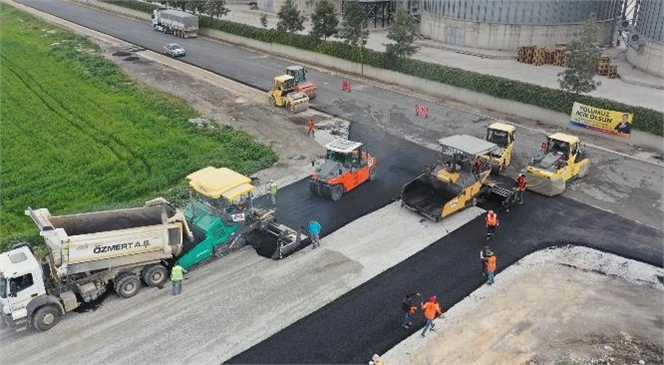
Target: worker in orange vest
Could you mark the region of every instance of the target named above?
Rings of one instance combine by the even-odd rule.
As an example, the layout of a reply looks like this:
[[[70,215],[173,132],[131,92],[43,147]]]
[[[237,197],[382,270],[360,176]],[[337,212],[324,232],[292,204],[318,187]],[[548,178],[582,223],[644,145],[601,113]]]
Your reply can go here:
[[[421,334],[422,337],[425,337],[426,331],[430,328],[431,331],[434,331],[435,323],[432,321],[438,316],[443,315],[443,312],[438,302],[436,296],[432,296],[426,304],[421,303],[421,307],[424,311],[424,315],[427,320],[425,325]]]
[[[521,173],[520,173],[516,180],[516,188],[517,186],[516,195],[516,200],[520,203],[518,204],[523,204],[523,195],[524,193],[527,188],[527,181],[525,177],[525,174]]]
[[[487,280],[487,284],[492,285],[494,282],[494,277],[497,266],[497,259],[494,253],[493,252],[489,252],[486,261],[486,269],[488,278]]]
[[[314,118],[315,117],[311,116],[307,124],[307,135],[308,137],[311,133],[311,137],[315,137],[315,123]]]
[[[486,216],[486,225],[487,231],[486,240],[488,240],[492,238],[499,223],[497,214],[492,210],[489,210]]]

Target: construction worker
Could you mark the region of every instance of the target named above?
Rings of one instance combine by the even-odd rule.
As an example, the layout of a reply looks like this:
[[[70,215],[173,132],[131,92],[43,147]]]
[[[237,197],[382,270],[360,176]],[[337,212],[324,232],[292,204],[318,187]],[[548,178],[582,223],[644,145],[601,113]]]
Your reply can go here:
[[[497,215],[493,210],[489,210],[486,216],[486,225],[487,231],[486,240],[490,239],[494,236],[496,228],[499,226],[498,216]]]
[[[269,186],[270,192],[270,196],[272,204],[272,205],[276,206],[276,200],[277,190],[278,192],[277,184],[272,180],[270,180]]]
[[[403,318],[402,327],[407,329],[414,324],[410,321],[412,314],[416,313],[417,307],[413,305],[412,300],[413,296],[417,295],[418,297],[422,294],[418,292],[419,293],[414,293],[406,294],[402,303]]]
[[[422,337],[425,337],[426,331],[430,328],[431,331],[434,331],[435,323],[434,325],[433,320],[438,316],[443,315],[443,311],[437,301],[437,296],[432,296],[426,304],[421,303],[421,307],[424,311],[424,315],[427,320],[425,325],[421,334]]]
[[[315,137],[315,123],[314,118],[315,117],[311,116],[307,124],[307,135],[308,137],[311,133],[311,137]]]
[[[492,251],[486,245],[481,249],[480,253],[481,267],[483,277],[486,277],[486,260],[488,256],[488,253]]]
[[[312,242],[312,249],[314,249],[320,246],[320,240],[319,235],[322,229],[321,225],[316,221],[312,218],[311,218],[308,224],[308,227],[310,235]]]
[[[179,295],[182,291],[182,282],[184,278],[184,273],[187,273],[187,271],[181,267],[177,262],[173,267],[171,271],[172,294],[173,295]]]
[[[523,195],[527,187],[527,181],[524,173],[520,173],[516,180],[516,200],[517,200],[519,204],[523,204]]]
[[[486,267],[488,279],[487,280],[487,284],[491,286],[494,282],[494,277],[497,266],[497,259],[494,253],[489,251],[488,256],[486,262]]]

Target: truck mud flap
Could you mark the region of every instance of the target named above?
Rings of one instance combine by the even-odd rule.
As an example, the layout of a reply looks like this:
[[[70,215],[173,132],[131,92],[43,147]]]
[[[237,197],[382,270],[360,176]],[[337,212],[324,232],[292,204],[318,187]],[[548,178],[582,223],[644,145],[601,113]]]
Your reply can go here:
[[[560,177],[555,177],[551,179],[534,175],[526,172],[526,178],[528,182],[527,189],[536,193],[546,196],[551,197],[559,195],[564,192],[566,187],[566,183],[564,179]]]

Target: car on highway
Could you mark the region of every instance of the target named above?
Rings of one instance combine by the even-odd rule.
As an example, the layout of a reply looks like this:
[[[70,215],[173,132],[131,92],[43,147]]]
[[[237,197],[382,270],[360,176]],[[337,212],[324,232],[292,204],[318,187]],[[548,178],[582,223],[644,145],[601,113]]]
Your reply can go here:
[[[170,43],[164,46],[164,53],[172,57],[180,57],[185,56],[186,53],[184,48],[179,45],[175,43]]]

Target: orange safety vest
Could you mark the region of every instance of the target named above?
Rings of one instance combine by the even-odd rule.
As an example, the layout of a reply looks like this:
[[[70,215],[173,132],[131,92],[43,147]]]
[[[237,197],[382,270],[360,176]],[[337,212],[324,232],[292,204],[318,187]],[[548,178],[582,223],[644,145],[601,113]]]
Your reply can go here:
[[[495,255],[487,258],[487,264],[486,262],[487,271],[495,272],[497,265],[497,259]]]
[[[488,213],[486,217],[486,224],[489,226],[498,226],[499,224],[498,220],[497,215],[496,213],[490,214],[492,213]]]
[[[313,131],[315,126],[315,124],[313,118],[311,118],[310,120],[309,118],[308,125],[308,131]]]
[[[425,311],[424,314],[427,319],[434,319],[437,313],[440,315],[444,314],[443,313],[438,303],[428,302],[421,307]]]

